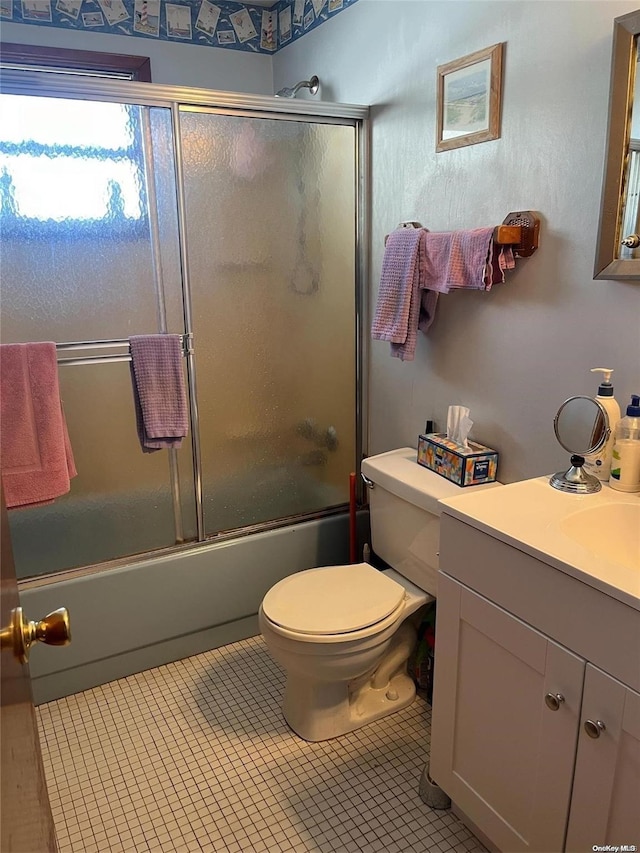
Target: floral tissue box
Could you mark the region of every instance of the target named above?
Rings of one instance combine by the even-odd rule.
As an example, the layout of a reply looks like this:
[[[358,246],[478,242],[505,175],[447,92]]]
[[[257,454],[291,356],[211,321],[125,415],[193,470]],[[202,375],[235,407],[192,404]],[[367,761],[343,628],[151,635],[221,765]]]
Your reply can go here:
[[[461,487],[472,486],[495,481],[497,475],[498,453],[488,447],[469,441],[469,447],[465,448],[447,438],[445,434],[433,433],[419,436],[417,462]]]

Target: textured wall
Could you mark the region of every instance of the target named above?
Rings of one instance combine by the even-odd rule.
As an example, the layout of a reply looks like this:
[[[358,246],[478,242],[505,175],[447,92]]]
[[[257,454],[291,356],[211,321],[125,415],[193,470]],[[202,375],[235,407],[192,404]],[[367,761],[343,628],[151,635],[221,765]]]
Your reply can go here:
[[[510,210],[533,209],[542,213],[541,248],[489,294],[457,292],[441,298],[436,321],[426,338],[420,333],[415,362],[405,364],[389,357],[387,344],[376,341],[370,344],[370,454],[415,443],[427,417],[444,427],[448,404],[467,404],[475,424],[472,436],[501,451],[500,480],[509,482],[559,469],[567,456],[555,442],[552,425],[556,408],[567,396],[597,391],[589,367],[613,366],[616,394],[621,403],[640,388],[640,283],[592,281],[605,143],[613,18],[636,8],[633,2],[483,2],[406,2],[402,0],[364,0],[273,58],[275,88],[318,73],[323,85],[321,96],[326,100],[372,104],[372,237],[371,298],[376,298],[385,234],[402,220],[417,219],[433,231],[498,224]],[[499,140],[435,154],[436,66],[501,41],[506,41],[502,135]]]
[[[98,33],[82,33],[26,24],[20,24],[2,21],[2,40],[7,42],[73,49],[147,56],[151,58],[152,78],[155,83],[259,94],[273,94],[272,75],[272,57],[268,55],[249,54],[244,52],[172,43],[150,39]]]
[[[640,316],[640,283],[592,281],[604,154],[613,17],[635,9],[635,0],[514,1],[363,0],[271,58],[95,34],[82,47],[124,53],[135,50],[151,55],[155,81],[266,94],[316,73],[322,78],[322,99],[372,105],[372,240],[371,295],[375,300],[385,234],[403,219],[418,219],[434,231],[499,223],[509,211],[525,208],[541,211],[541,249],[490,293],[455,293],[443,298],[428,338],[420,336],[415,363],[401,363],[389,357],[385,343],[370,344],[370,453],[414,443],[428,416],[443,426],[449,404],[468,404],[475,424],[473,436],[501,451],[500,479],[509,482],[560,468],[566,457],[553,437],[552,420],[559,403],[571,394],[595,392],[596,384],[587,370],[593,366],[615,367],[616,395],[621,402],[640,387],[638,320]],[[501,139],[440,154],[435,153],[435,81],[437,65],[500,41],[506,41],[502,133]],[[78,47],[70,32],[7,23],[2,26],[4,40]]]

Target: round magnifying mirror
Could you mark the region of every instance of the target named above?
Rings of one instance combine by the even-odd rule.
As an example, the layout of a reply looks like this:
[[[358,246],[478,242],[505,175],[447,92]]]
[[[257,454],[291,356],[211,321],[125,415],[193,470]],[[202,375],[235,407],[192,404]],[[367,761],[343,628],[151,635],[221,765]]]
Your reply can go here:
[[[559,443],[564,449],[573,454],[571,458],[571,466],[567,471],[554,474],[550,481],[552,487],[565,491],[585,494],[599,491],[601,487],[600,480],[583,471],[584,455],[596,452],[604,446],[610,436],[610,428],[608,415],[604,407],[596,400],[587,396],[575,396],[565,401],[560,407],[554,419],[554,431]]]
[[[575,396],[565,401],[560,407],[554,420],[554,430],[558,441],[565,450],[575,454],[584,455],[598,451],[605,443],[609,434],[608,414],[602,405],[596,400],[587,396]]]

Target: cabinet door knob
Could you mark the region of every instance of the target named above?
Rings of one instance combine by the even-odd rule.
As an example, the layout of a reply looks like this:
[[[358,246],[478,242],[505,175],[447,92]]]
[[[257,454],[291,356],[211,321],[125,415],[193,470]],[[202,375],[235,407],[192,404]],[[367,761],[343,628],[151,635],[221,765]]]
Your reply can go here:
[[[584,724],[584,728],[588,736],[595,739],[600,737],[601,732],[605,731],[606,727],[604,723],[600,720],[593,721],[591,720],[586,720]]]
[[[559,693],[547,693],[545,697],[545,702],[548,708],[553,711],[557,711],[562,703],[564,703],[565,699],[563,695]]]

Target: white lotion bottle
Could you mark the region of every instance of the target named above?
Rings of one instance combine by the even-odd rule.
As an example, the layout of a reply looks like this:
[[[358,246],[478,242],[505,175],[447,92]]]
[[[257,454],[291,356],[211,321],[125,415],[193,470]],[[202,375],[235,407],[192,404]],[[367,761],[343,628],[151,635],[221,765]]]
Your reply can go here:
[[[601,481],[606,482],[610,477],[612,455],[615,438],[615,430],[621,416],[620,406],[614,397],[614,389],[610,379],[614,369],[604,368],[595,368],[590,371],[603,373],[603,379],[598,388],[598,393],[595,398],[604,408],[608,417],[610,433],[608,439],[599,451],[585,455],[584,470]],[[599,436],[594,436],[594,441]]]
[[[632,395],[631,401],[626,410],[626,416],[619,421],[615,436],[615,440],[612,457],[611,472],[609,484],[612,489],[624,492],[640,492],[640,395]]]

